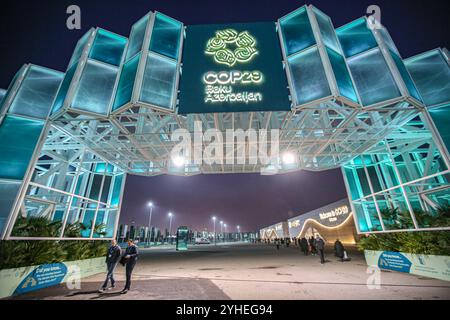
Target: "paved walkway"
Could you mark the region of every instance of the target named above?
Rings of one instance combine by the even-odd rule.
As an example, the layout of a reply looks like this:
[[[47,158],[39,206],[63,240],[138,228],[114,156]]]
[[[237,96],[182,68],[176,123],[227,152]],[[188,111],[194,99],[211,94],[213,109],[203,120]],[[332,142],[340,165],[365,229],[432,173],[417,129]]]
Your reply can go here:
[[[326,257],[328,262],[321,266],[318,256],[303,256],[298,247],[281,248],[278,252],[274,246],[245,244],[216,246],[196,246],[185,252],[177,252],[173,250],[142,250],[133,277],[132,291],[125,295],[117,294],[123,287],[124,267],[118,266],[117,270],[118,288],[101,295],[96,292],[102,282],[104,274],[97,275],[83,280],[82,287],[80,291],[70,291],[63,285],[46,289],[19,297],[19,299],[81,299],[86,300],[109,299],[247,299],[380,299],[450,299],[450,283],[443,281],[394,272],[381,271],[381,289],[369,289],[366,284],[369,276],[363,255],[355,251],[351,252],[352,261],[342,263],[329,253]]]

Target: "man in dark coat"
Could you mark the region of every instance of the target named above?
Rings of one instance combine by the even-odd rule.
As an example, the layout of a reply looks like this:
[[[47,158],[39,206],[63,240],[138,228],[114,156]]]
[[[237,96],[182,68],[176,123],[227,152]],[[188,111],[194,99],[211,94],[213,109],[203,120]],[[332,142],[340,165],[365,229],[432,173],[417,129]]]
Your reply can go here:
[[[300,245],[301,249],[305,256],[308,255],[308,242],[306,238],[304,236],[300,241]]]
[[[334,245],[335,255],[343,261],[344,259],[344,253],[345,249],[342,243],[337,239]]]
[[[313,237],[311,236],[308,242],[310,249],[312,255],[315,255],[316,254],[315,241]]]
[[[136,246],[133,241],[134,240],[129,239],[127,243],[128,243],[128,246],[123,256],[124,262],[125,262],[126,272],[126,283],[124,289],[120,292],[123,294],[127,293],[131,286],[131,278],[132,272],[136,264],[136,263],[138,256],[138,250]]]
[[[317,234],[315,241],[315,247],[318,252],[320,256],[321,264],[323,264],[325,263],[324,252],[325,243],[323,239],[318,235]]]
[[[111,245],[108,250],[105,262],[106,262],[107,268],[107,273],[106,278],[100,290],[102,292],[106,290],[107,289],[108,281],[112,282],[111,283],[111,289],[115,287],[115,282],[113,274],[116,267],[121,257],[121,249],[118,245],[116,240],[112,240]]]

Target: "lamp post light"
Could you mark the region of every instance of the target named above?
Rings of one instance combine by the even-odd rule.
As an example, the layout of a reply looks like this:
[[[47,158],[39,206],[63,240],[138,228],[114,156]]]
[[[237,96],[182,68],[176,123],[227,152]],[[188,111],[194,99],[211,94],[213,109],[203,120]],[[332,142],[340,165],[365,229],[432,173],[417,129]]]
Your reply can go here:
[[[153,204],[154,203],[150,202],[148,204],[149,209],[150,207],[149,214],[149,220],[148,224],[149,232],[148,241],[148,245],[150,248],[152,232],[151,223],[152,218]]]
[[[237,225],[238,234],[239,238],[239,241],[241,241],[240,227],[241,226]]]
[[[220,232],[222,240],[223,240],[223,221],[220,221]]]
[[[226,230],[227,225],[228,224],[224,223],[224,232],[225,230],[224,236],[224,241],[225,239],[225,235],[226,237],[227,228]]]
[[[172,219],[173,215],[172,212],[170,212],[168,213],[169,221],[169,236],[171,240],[171,244],[172,242],[171,231],[172,223]]]
[[[213,226],[214,240],[214,244],[216,247],[216,228],[215,230],[216,219],[217,219],[214,215],[212,218],[213,222]]]

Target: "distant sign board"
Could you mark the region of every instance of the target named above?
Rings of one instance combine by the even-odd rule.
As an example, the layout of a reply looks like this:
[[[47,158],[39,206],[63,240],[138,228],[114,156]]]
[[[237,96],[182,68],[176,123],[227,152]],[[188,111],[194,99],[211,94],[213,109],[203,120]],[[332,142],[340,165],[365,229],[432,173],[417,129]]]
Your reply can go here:
[[[346,221],[351,213],[351,208],[348,199],[344,199],[320,208],[301,215],[288,220],[289,232],[292,236],[298,236],[302,230],[303,226],[307,220],[311,219],[325,227],[336,227],[340,225]]]
[[[290,104],[285,71],[283,70],[281,50],[275,23],[255,23],[216,25],[196,25],[187,27],[185,44],[183,52],[183,64],[180,87],[180,93],[179,114],[200,113],[235,112],[268,111],[290,111]]]

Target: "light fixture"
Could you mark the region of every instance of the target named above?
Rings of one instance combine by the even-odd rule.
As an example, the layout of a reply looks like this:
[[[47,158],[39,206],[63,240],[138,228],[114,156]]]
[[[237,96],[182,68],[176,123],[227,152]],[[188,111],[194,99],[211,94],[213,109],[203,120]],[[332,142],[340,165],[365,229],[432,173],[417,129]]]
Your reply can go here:
[[[148,205],[148,207],[153,207],[153,203],[151,202],[149,202]]]
[[[170,217],[174,216],[173,215],[172,212],[169,212],[168,215]]]
[[[182,167],[185,163],[185,158],[182,156],[178,156],[180,155],[172,157],[172,161],[176,167]]]
[[[286,152],[282,155],[282,159],[283,163],[288,165],[290,164],[294,164],[296,161],[296,157],[294,153],[290,152]]]

